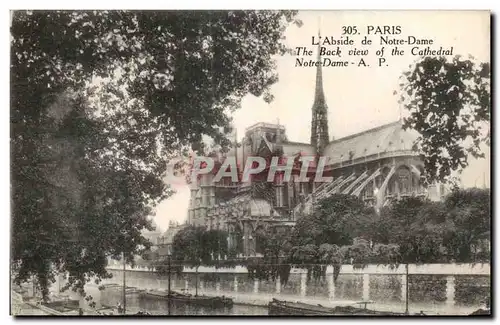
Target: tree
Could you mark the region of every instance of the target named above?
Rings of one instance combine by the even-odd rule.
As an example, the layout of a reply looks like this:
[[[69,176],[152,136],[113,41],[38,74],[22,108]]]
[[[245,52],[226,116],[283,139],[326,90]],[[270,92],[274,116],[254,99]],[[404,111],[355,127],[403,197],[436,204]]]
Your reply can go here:
[[[394,267],[395,267],[400,263],[401,259],[401,255],[399,245],[393,244],[375,244],[372,248],[372,252],[371,254],[374,258],[374,262],[378,264],[388,265]]]
[[[366,207],[363,201],[354,196],[339,194],[335,194],[331,196],[321,200],[318,204],[313,214],[301,217],[297,221],[294,231],[293,240],[293,244],[297,246],[313,244],[318,246],[322,244],[348,245],[352,244],[354,238],[366,234],[369,226],[374,218],[374,213],[373,209]]]
[[[260,248],[257,252],[275,259],[285,255],[291,248],[290,237],[288,232],[290,228],[286,227],[281,227],[271,226],[266,229],[259,228],[256,233],[256,240],[259,247]]]
[[[227,240],[228,236],[225,231],[215,229],[207,231],[205,227],[197,226],[188,226],[177,233],[174,237],[172,248],[172,256],[175,262],[179,266],[183,266],[194,267],[196,272],[196,296],[198,288],[198,269],[201,265],[212,266],[218,266],[220,260],[228,255],[229,249]],[[177,268],[178,272],[182,272],[182,268]]]
[[[19,11],[14,13],[11,26],[11,155],[13,222],[12,261],[21,263],[16,279],[21,282],[36,274],[45,295],[55,271],[70,271],[70,285],[82,289],[85,282],[95,275],[98,279],[108,275],[105,269],[107,256],[118,257],[123,251],[130,263],[134,256],[150,244],[139,233],[150,225],[147,219],[153,205],[172,193],[161,181],[167,160],[192,142],[196,149],[203,150],[202,136],[206,135],[227,146],[224,129],[228,124],[227,110],[235,109],[243,96],[249,93],[271,99],[268,88],[277,80],[273,56],[287,52],[281,40],[286,26],[294,21],[295,11],[191,11],[161,12],[139,11]]]
[[[321,244],[318,251],[320,263],[326,265],[331,265],[333,268],[333,278],[334,282],[336,281],[340,272],[341,267],[344,261],[344,254],[342,250],[343,249],[336,245],[326,244]]]
[[[464,169],[468,164],[468,156],[479,157],[485,157],[479,148],[482,143],[489,145],[490,133],[489,129],[491,105],[490,92],[490,63],[476,63],[471,59],[464,60],[458,56],[450,60],[444,57],[425,57],[403,74],[400,86],[400,101],[410,113],[409,117],[405,119],[403,127],[416,130],[420,135],[415,144],[415,149],[423,154],[427,181],[443,181],[450,177],[452,171]]]
[[[374,243],[364,238],[354,238],[352,245],[343,246],[334,250],[340,253],[336,253],[342,259],[344,264],[352,264],[353,268],[363,269],[369,264],[376,264],[389,266],[391,268],[397,267],[401,261],[400,247],[396,244],[388,244]],[[334,264],[334,279],[336,279],[341,265],[338,265],[338,269],[336,269]]]
[[[300,246],[293,246],[290,252],[291,260],[294,264],[298,264],[311,265],[317,263],[318,251],[318,246],[311,244]]]
[[[372,238],[376,246],[380,244],[387,245],[382,249],[387,250],[391,244],[398,247],[398,253],[389,251],[375,258],[377,260],[382,256],[401,256],[396,260],[406,263],[443,263],[453,261],[464,263],[486,261],[490,259],[489,245],[490,241],[491,214],[490,207],[490,191],[486,190],[473,188],[474,189],[454,189],[446,198],[444,202],[432,202],[426,199],[408,197],[395,202],[391,206],[383,208],[380,216],[372,225]]]
[[[325,275],[327,265],[331,265],[334,270],[334,281],[338,276],[342,263],[346,262],[346,254],[357,237],[369,235],[369,228],[372,224],[375,214],[373,209],[369,208],[358,197],[341,194],[335,194],[319,201],[312,214],[303,216],[298,219],[292,233],[292,241],[293,247],[289,255],[289,261],[296,266],[302,265],[308,269],[308,279],[314,278],[316,280]]]
[[[381,244],[393,244],[399,247],[400,261],[406,263],[430,263],[438,261],[443,256],[442,247],[443,229],[446,213],[441,202],[430,202],[429,200],[416,197],[405,197],[395,202],[390,206],[382,209],[380,218],[373,224],[373,242]]]
[[[372,252],[370,243],[368,240],[361,238],[354,238],[352,245],[342,247],[342,254],[345,258],[351,260],[352,265],[356,266],[364,267],[367,263],[372,261]]]
[[[202,265],[209,266],[216,266],[218,261],[229,255],[229,249],[227,240],[228,236],[226,232],[221,230],[206,230],[206,228],[201,226],[187,226],[179,231],[174,237],[172,245],[172,259],[178,262],[185,266],[197,268]]]
[[[119,150],[113,150],[110,143],[126,135],[131,136],[149,131],[123,127],[123,132],[110,137],[104,122],[109,126],[117,125],[120,121],[90,120],[87,102],[79,95],[65,93],[49,108],[38,126],[25,129],[38,135],[20,133],[13,138],[13,234],[12,239],[13,259],[22,263],[16,279],[20,282],[33,274],[37,275],[39,286],[45,297],[50,281],[54,281],[54,274],[60,270],[69,272],[69,284],[82,292],[84,283],[94,275],[100,278],[107,277],[106,267],[108,255],[118,258],[123,252],[131,263],[132,257],[151,244],[140,235],[142,229],[151,227],[146,217],[150,212],[150,206],[164,197],[165,188],[159,177],[162,169],[157,165],[158,159],[153,158],[144,162],[141,168],[136,167],[133,152],[125,152],[119,160],[111,158]],[[131,149],[132,143],[122,145],[124,149]]]
[[[256,235],[256,242],[259,248],[257,252],[264,255],[261,258],[251,259],[246,264],[250,277],[266,280],[270,279],[274,281],[279,275],[281,284],[284,285],[287,283],[291,267],[287,262],[287,258],[291,248],[290,237],[288,231],[288,227],[270,227],[266,229],[258,228]]]
[[[453,259],[460,262],[476,262],[478,252],[482,259],[490,259],[490,252],[485,244],[490,242],[491,237],[491,202],[490,191],[486,189],[481,189],[474,188],[463,190],[455,190],[446,198],[445,203],[448,213],[448,225],[444,235],[444,244]]]

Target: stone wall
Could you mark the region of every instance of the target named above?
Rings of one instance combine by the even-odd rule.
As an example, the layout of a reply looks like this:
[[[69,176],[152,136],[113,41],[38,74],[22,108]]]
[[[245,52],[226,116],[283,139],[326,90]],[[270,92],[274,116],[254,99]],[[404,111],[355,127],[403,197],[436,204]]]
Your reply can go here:
[[[344,265],[336,282],[333,281],[332,268],[327,269],[326,278],[307,281],[305,270],[296,269],[292,270],[288,282],[283,286],[279,279],[275,282],[250,279],[244,269],[240,268],[233,272],[229,269],[225,270],[209,268],[199,268],[205,272],[198,272],[198,289],[203,290],[213,290],[217,292],[260,293],[301,297],[321,297],[331,300],[347,300],[352,301],[371,300],[381,303],[400,303],[406,301],[406,289],[409,289],[409,301],[462,306],[480,306],[484,299],[489,295],[490,287],[490,264],[434,264],[430,265],[408,265],[408,287],[405,265],[394,270],[383,266],[371,265],[363,269],[353,269],[351,265]],[[148,289],[152,288],[166,289],[168,285],[168,275],[160,276],[150,270],[137,270],[127,269],[126,274],[127,286]],[[172,274],[171,279],[171,286],[172,290],[194,289],[196,281],[196,275],[190,268],[180,275]],[[113,278],[107,279],[104,283],[121,285],[123,281],[123,270],[110,268]]]

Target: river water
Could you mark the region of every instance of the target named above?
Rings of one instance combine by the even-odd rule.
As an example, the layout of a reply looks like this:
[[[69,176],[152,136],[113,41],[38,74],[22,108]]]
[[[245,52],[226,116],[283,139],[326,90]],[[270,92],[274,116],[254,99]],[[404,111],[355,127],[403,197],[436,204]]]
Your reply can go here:
[[[268,294],[276,289],[276,283],[257,282],[259,292],[255,293],[256,286],[254,281],[247,280],[248,275],[242,275],[238,280],[238,293],[232,291],[235,281],[223,281],[219,279],[217,283],[208,279],[203,279],[203,292],[208,295],[219,295],[225,292],[233,296],[238,294],[238,301],[258,301],[265,304],[274,297],[286,300],[297,300],[313,298],[318,298],[306,302],[314,304],[329,299],[322,290],[306,290],[304,298],[300,283],[292,283],[282,289],[282,295],[277,295]],[[410,311],[415,314],[422,310],[429,315],[465,315],[477,309],[474,304],[448,304],[443,301],[446,297],[440,297],[440,302],[436,303],[428,291],[421,295],[414,297],[420,299],[410,299]],[[228,309],[217,309],[181,304],[172,304],[170,311],[170,315],[268,315],[267,306],[242,305],[235,305]],[[105,282],[106,289],[100,291],[97,285],[89,283],[85,290],[96,304],[97,309],[113,306],[123,302],[123,287],[118,284],[116,278]],[[155,315],[169,315],[168,302],[154,297],[145,297],[129,291],[126,300],[127,313],[136,313],[140,311],[146,311]],[[379,286],[373,286],[369,291],[371,299],[380,300],[372,309],[400,312],[404,312],[404,303],[396,299],[385,301],[380,297],[398,298],[402,297],[402,292],[393,292],[381,291]],[[349,290],[344,286],[335,286],[335,293],[338,301],[361,301],[365,286],[355,285]],[[126,278],[130,283],[130,288],[151,288],[164,289],[168,286],[163,279],[143,279],[142,283],[131,276]],[[188,280],[176,279],[172,285],[173,290],[182,291],[188,288]],[[81,299],[76,292],[68,291],[72,299]],[[410,294],[415,293],[416,289],[410,286]],[[455,292],[455,298],[460,296],[460,289]],[[82,302],[84,308],[89,307],[86,302]],[[195,281],[189,281],[190,289]],[[55,292],[59,286],[54,285]],[[317,286],[323,289],[328,286]],[[254,298],[261,293],[262,297]],[[134,272],[143,275],[144,272]],[[448,287],[444,292],[448,293]]]
[[[180,303],[171,303],[170,312],[167,300],[160,299],[153,297],[146,297],[135,294],[127,294],[126,308],[128,313],[135,313],[139,311],[146,311],[153,315],[170,315],[174,316],[209,315],[268,315],[268,311],[267,307],[244,305],[234,305],[230,308],[215,308],[188,305]],[[116,290],[104,290],[99,297],[93,296],[96,301],[97,305],[101,307],[108,306],[115,306],[122,301],[122,296],[120,292]]]
[[[194,306],[182,304],[172,304],[170,310],[170,315],[268,315],[268,309],[265,307],[242,305],[234,305],[230,308],[212,309],[214,308]],[[168,301],[151,298],[139,298],[136,305],[142,310],[145,310],[154,315],[168,315]]]

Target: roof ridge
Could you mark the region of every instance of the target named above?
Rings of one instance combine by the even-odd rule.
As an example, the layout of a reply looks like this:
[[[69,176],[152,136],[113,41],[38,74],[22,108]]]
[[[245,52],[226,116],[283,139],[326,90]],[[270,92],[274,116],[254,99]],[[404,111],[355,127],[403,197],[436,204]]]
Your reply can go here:
[[[399,120],[382,125],[378,126],[374,128],[368,129],[360,132],[345,136],[346,137],[339,138],[329,142],[329,144],[337,142],[345,141],[345,140],[357,137],[371,132],[380,130],[396,124],[401,124],[401,121]]]
[[[287,144],[296,145],[306,145],[313,146],[309,143],[305,142],[289,141],[284,142],[281,144],[285,145]]]

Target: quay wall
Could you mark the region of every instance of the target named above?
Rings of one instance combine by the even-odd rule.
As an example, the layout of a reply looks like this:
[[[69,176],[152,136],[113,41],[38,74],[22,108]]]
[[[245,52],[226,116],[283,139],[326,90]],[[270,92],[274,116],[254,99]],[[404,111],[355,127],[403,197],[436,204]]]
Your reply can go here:
[[[356,269],[349,265],[344,265],[337,280],[333,282],[333,269],[329,267],[323,279],[307,281],[306,270],[293,268],[287,283],[281,283],[279,278],[275,281],[265,281],[250,278],[246,269],[240,266],[230,269],[218,269],[200,266],[197,276],[194,269],[186,268],[181,275],[171,274],[171,289],[192,291],[197,281],[199,289],[224,293],[240,293],[293,296],[298,300],[309,297],[322,298],[331,301],[347,300],[352,301],[371,300],[378,303],[405,303],[407,290],[410,303],[426,302],[432,304],[440,304],[452,306],[481,306],[490,293],[490,264],[433,264],[415,265],[409,264],[407,273],[405,264],[393,269],[382,265],[369,265],[362,269]],[[125,273],[127,286],[148,289],[159,288],[165,290],[168,286],[168,275],[157,275],[152,269],[127,267]],[[117,263],[109,266],[109,270],[114,278],[108,279],[103,283],[123,285],[123,267]]]

